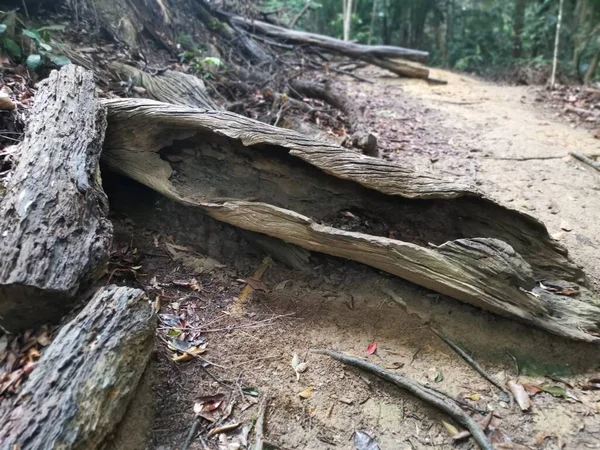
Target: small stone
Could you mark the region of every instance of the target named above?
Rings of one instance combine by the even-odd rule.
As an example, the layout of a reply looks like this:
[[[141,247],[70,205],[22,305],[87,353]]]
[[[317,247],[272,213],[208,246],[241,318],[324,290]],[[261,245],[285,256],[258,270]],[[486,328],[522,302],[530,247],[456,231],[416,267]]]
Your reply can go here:
[[[560,225],[560,229],[568,232],[572,231],[572,228],[568,222],[564,221],[562,221]]]
[[[1,93],[0,91],[0,110],[14,110],[16,107],[16,105],[10,97],[6,92],[2,91]]]
[[[561,231],[562,232],[558,232],[551,235],[552,238],[558,241],[563,239],[565,235],[565,233]]]

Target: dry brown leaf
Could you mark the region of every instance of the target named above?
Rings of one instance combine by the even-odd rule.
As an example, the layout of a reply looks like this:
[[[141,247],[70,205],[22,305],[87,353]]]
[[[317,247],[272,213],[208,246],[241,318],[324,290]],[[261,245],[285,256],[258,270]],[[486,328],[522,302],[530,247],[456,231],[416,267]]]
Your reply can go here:
[[[511,392],[515,398],[516,401],[522,411],[526,411],[530,409],[531,403],[529,396],[522,385],[512,380],[508,382],[508,387]]]
[[[542,432],[540,432],[536,434],[534,440],[534,445],[539,446],[541,446],[544,442],[547,436],[546,433]]]
[[[529,384],[524,384],[526,383],[522,384],[523,387],[530,396],[533,396],[540,392],[541,392],[541,390],[537,385]]]
[[[304,399],[307,399],[311,397],[314,391],[314,387],[313,386],[309,386],[309,387],[302,391],[303,392],[298,393],[298,397],[299,396]]]
[[[444,427],[452,437],[453,437],[459,434],[459,432],[457,428],[453,425],[445,421],[442,421],[442,423]]]
[[[464,398],[466,398],[473,401],[479,401],[481,398],[481,394],[477,393],[470,393]]]

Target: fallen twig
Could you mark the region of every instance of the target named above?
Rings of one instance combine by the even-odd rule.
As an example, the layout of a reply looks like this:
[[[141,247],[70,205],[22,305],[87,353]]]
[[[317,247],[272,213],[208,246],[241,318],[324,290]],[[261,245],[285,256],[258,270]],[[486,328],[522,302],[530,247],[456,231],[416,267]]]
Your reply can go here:
[[[187,450],[192,442],[193,441],[198,429],[199,423],[198,417],[194,417],[194,421],[189,431],[185,441],[181,448],[181,450]]]
[[[484,432],[485,432],[490,425],[494,416],[493,412],[489,412],[483,419],[477,422]],[[464,439],[470,436],[471,434],[468,430],[464,430],[464,431],[458,433],[451,437],[455,441],[456,441]]]
[[[228,424],[221,426],[217,427],[212,430],[208,433],[207,438],[209,438],[218,434],[227,432],[235,429],[239,427],[241,425],[240,421],[235,423]]]
[[[436,392],[421,384],[404,376],[394,374],[377,365],[362,359],[345,355],[341,353],[325,349],[313,349],[312,353],[323,354],[329,356],[345,364],[351,365],[372,373],[381,378],[392,383],[401,388],[406,390],[418,398],[436,407],[447,414],[463,426],[468,429],[481,449],[490,450],[494,448],[483,431],[477,423],[461,409],[453,399]]]
[[[589,157],[579,152],[573,151],[570,154],[570,155],[582,162],[586,164],[599,171],[600,171],[600,162],[597,162],[593,160]]]
[[[374,81],[371,80],[361,76],[345,70],[333,68],[330,67],[329,70],[333,71],[333,72],[345,75],[370,84],[374,84]]]
[[[509,390],[507,389],[484,370],[476,361],[457,345],[453,342],[446,336],[442,333],[434,328],[430,329],[461,357],[465,360],[465,362],[481,375],[484,378],[504,393],[508,398],[512,405],[513,397]]]
[[[262,400],[259,408],[255,431],[255,443],[254,450],[263,450],[264,440],[264,420],[268,402],[268,398],[265,396]]]
[[[524,161],[543,160],[547,160],[560,159],[565,158],[566,155],[560,155],[558,156],[543,156],[521,157],[495,157],[491,156],[486,158],[489,159],[498,160],[517,161]]]

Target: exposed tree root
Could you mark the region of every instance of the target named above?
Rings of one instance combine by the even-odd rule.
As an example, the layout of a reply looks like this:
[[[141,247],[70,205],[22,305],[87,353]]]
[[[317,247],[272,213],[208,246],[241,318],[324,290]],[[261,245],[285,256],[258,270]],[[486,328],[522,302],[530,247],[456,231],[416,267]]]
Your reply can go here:
[[[341,353],[325,349],[316,349],[311,352],[329,356],[345,364],[359,368],[375,375],[409,392],[416,397],[446,413],[463,426],[467,428],[481,449],[488,450],[493,450],[493,446],[479,425],[461,409],[459,405],[450,397],[446,396],[404,376],[394,374],[377,365],[362,359],[345,355]]]

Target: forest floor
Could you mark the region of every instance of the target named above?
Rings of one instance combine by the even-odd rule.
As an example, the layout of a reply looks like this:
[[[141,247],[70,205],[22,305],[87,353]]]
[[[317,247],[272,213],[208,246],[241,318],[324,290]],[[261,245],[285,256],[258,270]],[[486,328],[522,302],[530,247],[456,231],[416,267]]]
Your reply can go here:
[[[597,346],[578,344],[485,312],[359,264],[312,254],[309,271],[294,270],[273,262],[259,281],[249,281],[263,262],[264,254],[250,254],[218,265],[185,242],[169,242],[169,238],[126,219],[118,220],[122,259],[135,252],[137,279],[161,304],[161,323],[155,358],[157,409],[152,431],[153,442],[159,450],[180,449],[194,420],[194,403],[207,409],[220,405],[213,413],[217,418],[232,404],[231,420],[241,424],[225,438],[207,437],[210,421],[201,420],[200,435],[188,448],[241,448],[258,411],[257,395],[269,397],[265,429],[267,441],[280,449],[351,449],[353,431],[364,430],[375,438],[381,449],[474,449],[473,441],[453,442],[443,421],[451,422],[447,417],[403,392],[358,370],[347,368],[325,356],[310,354],[310,348],[330,348],[356,355],[443,390],[482,411],[495,410],[491,438],[498,447],[519,449],[600,448],[600,392],[580,389],[600,368]],[[567,156],[570,150],[597,154],[600,144],[589,129],[573,127],[536,100],[540,94],[531,88],[501,86],[443,71],[447,86],[431,86],[422,81],[386,77],[378,70],[364,69],[361,74],[375,79],[374,85],[339,78],[336,83],[367,107],[365,113],[380,136],[384,158],[415,165],[421,170],[450,172],[458,178],[473,180],[490,196],[541,219],[598,284],[600,261],[596,254],[600,245],[600,174]],[[429,329],[434,325],[470,352],[499,381],[517,380],[531,389],[533,406],[528,413],[506,403],[499,392],[476,373]],[[183,326],[188,340],[205,349],[198,360],[175,362],[165,343]],[[291,363],[294,352],[308,366],[298,379]],[[239,301],[247,281],[252,289],[246,301]],[[387,294],[391,291],[407,305],[403,307]],[[538,389],[553,390],[557,397]]]

